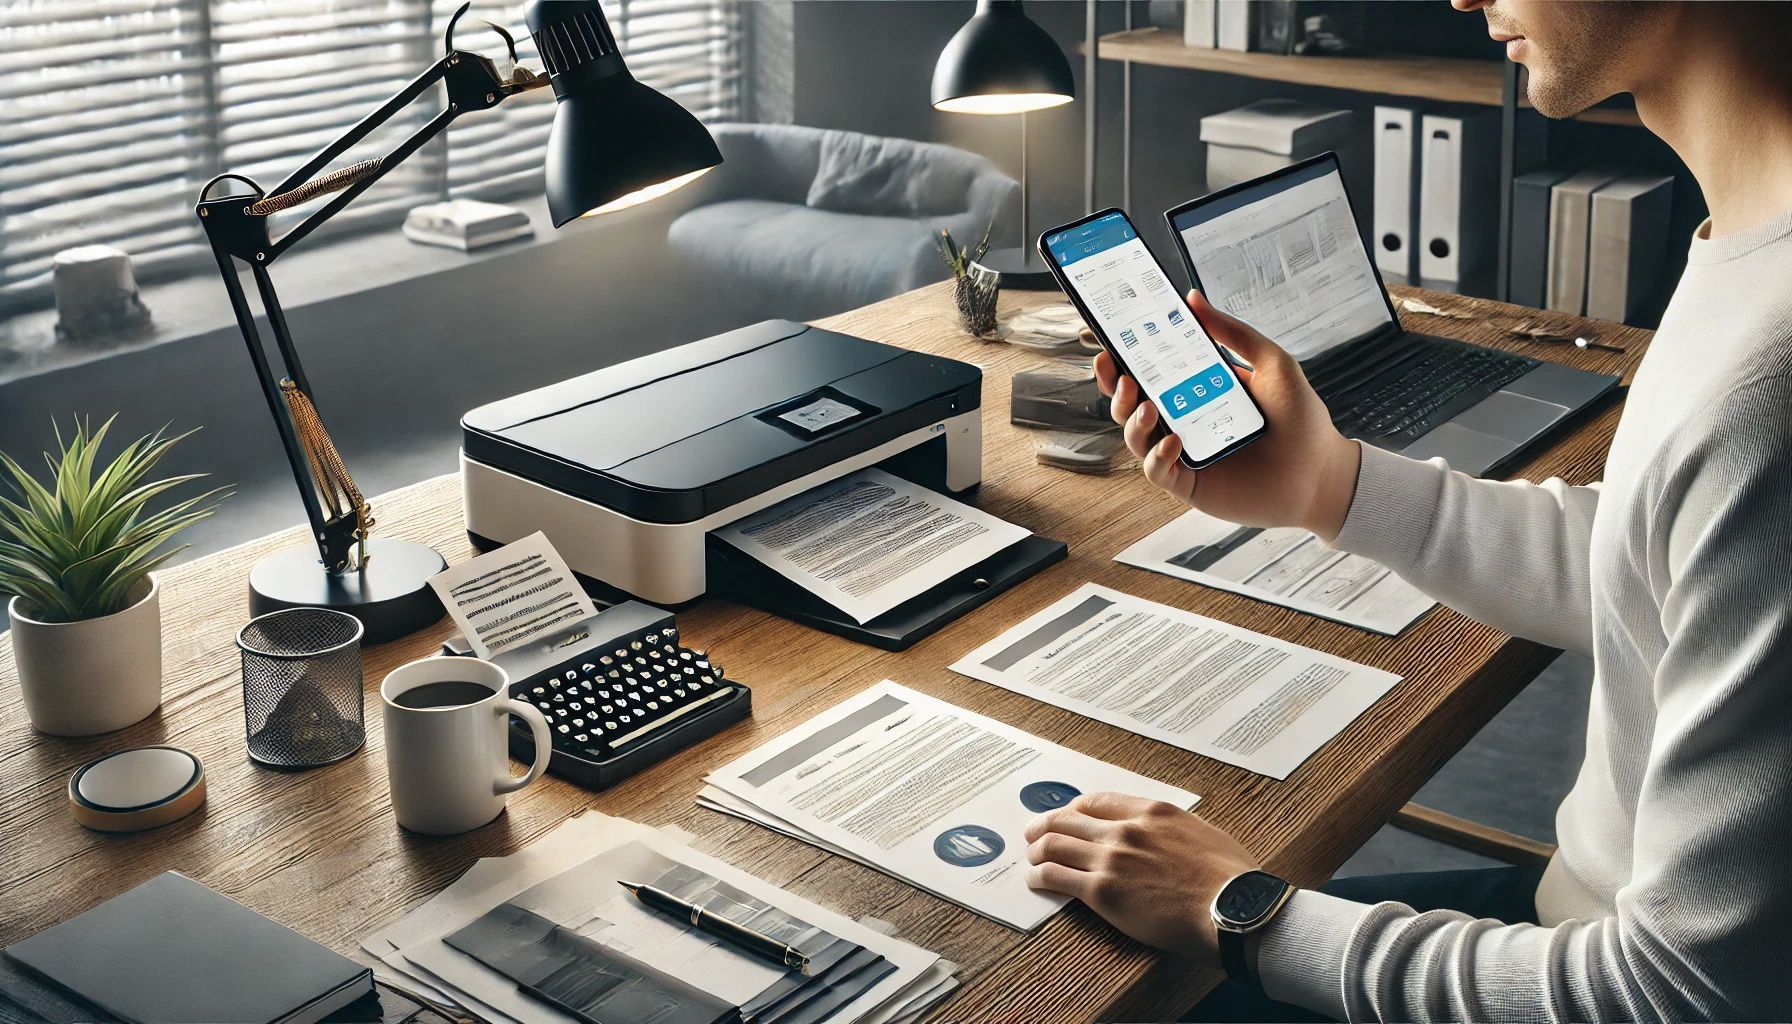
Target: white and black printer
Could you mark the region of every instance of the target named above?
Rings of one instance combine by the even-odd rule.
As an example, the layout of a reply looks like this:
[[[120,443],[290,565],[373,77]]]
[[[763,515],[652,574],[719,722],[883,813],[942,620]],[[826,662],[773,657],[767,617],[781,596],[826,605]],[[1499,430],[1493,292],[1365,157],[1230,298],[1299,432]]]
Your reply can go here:
[[[711,535],[712,531],[845,474],[873,466],[944,493],[963,496],[981,482],[981,370],[970,364],[776,319],[691,343],[479,407],[463,417],[461,465],[466,526],[475,544],[486,549],[542,530],[599,597],[638,599],[674,610],[716,593],[876,646],[901,649],[1065,555],[1064,543],[1032,535],[864,625]]]

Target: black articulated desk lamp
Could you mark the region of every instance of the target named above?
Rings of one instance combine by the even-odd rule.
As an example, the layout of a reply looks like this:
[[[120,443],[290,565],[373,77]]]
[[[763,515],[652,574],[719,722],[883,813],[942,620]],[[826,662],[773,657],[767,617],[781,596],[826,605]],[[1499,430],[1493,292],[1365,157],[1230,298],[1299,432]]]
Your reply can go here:
[[[1056,289],[1056,283],[1029,238],[1027,112],[1071,103],[1075,97],[1074,79],[1068,60],[1054,39],[1023,12],[1020,0],[979,0],[975,15],[952,37],[938,58],[931,86],[932,105],[938,110],[959,113],[1021,115],[1020,246],[991,249],[981,263],[1002,273],[1002,284],[1021,288]]]
[[[722,161],[715,142],[701,123],[677,103],[631,77],[597,0],[530,0],[524,17],[545,65],[546,76],[516,66],[514,39],[494,24],[509,46],[512,70],[502,77],[492,59],[454,47],[454,26],[471,5],[463,5],[447,26],[444,57],[269,191],[242,175],[222,174],[202,188],[196,209],[217,259],[233,309],[304,503],[316,546],[279,552],[257,565],[249,577],[253,613],[303,606],[335,608],[363,621],[369,643],[409,634],[441,618],[441,606],[427,582],[446,562],[429,546],[370,536],[372,513],[322,424],[267,267],[467,111],[490,109],[513,95],[552,85],[558,104],[547,147],[545,177],[548,207],[556,228],[578,217],[624,208],[670,192]],[[320,174],[324,167],[440,82],[446,83],[445,109],[389,153]],[[253,275],[285,373],[273,371],[240,278],[239,260]],[[267,226],[270,215],[331,193],[335,196],[274,241]],[[247,185],[251,192],[210,199],[212,188],[227,179]]]

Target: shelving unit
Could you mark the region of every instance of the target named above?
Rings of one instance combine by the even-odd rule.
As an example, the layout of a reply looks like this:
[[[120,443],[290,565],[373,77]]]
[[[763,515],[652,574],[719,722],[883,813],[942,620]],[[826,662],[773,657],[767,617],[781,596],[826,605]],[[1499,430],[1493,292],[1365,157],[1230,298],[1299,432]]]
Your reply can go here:
[[[1124,97],[1121,120],[1123,205],[1131,200],[1132,66],[1138,64],[1224,74],[1305,86],[1496,107],[1502,110],[1499,238],[1493,297],[1505,301],[1509,291],[1512,180],[1514,176],[1518,110],[1528,108],[1520,84],[1521,66],[1510,62],[1405,54],[1370,56],[1294,56],[1185,46],[1181,34],[1156,28],[1132,28],[1132,3],[1127,3],[1127,30],[1096,36],[1095,3],[1090,0],[1086,37],[1096,37],[1095,45],[1080,44],[1088,87],[1086,130],[1090,145],[1085,167],[1085,194],[1093,208],[1095,186],[1096,90],[1098,61],[1118,61],[1124,66]],[[1577,115],[1574,120],[1597,124],[1641,126],[1634,108],[1602,105]]]
[[[1300,56],[1188,47],[1177,34],[1156,28],[1143,28],[1101,35],[1097,45],[1099,59],[1227,74],[1303,85],[1427,99],[1445,102],[1502,106],[1503,62],[1409,54],[1340,57]],[[1577,119],[1608,124],[1641,124],[1632,108],[1598,107],[1579,115]],[[1529,106],[1520,97],[1519,107]]]

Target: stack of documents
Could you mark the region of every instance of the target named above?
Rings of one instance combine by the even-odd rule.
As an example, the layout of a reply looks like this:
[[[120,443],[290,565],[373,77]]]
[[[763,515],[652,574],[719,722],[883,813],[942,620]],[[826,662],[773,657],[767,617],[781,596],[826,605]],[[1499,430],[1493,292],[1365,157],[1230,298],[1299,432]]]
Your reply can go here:
[[[890,1024],[917,1019],[956,987],[955,966],[920,948],[817,906],[634,822],[588,811],[512,857],[482,859],[455,883],[398,922],[363,939],[361,946],[404,986],[498,1024],[645,1020],[663,1024]],[[619,885],[622,879],[651,886],[797,948],[811,958],[808,974],[784,969],[643,905]]]
[[[1196,795],[1087,756],[886,680],[709,775],[697,803],[760,824],[882,871],[1011,927],[1032,930],[1061,908],[1068,898],[1028,888],[1025,828],[1038,814],[1062,807],[1084,792],[1121,791],[1191,808]]]

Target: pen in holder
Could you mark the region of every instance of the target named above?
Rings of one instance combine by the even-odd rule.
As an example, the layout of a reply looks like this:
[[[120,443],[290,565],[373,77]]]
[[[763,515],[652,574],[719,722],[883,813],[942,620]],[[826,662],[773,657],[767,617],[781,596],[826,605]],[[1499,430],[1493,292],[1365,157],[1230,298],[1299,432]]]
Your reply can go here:
[[[241,651],[246,738],[250,758],[264,765],[290,769],[316,767],[342,760],[360,749],[364,741],[363,673],[360,643],[364,628],[359,620],[343,612],[317,608],[291,608],[256,617],[240,630],[236,640]]]

